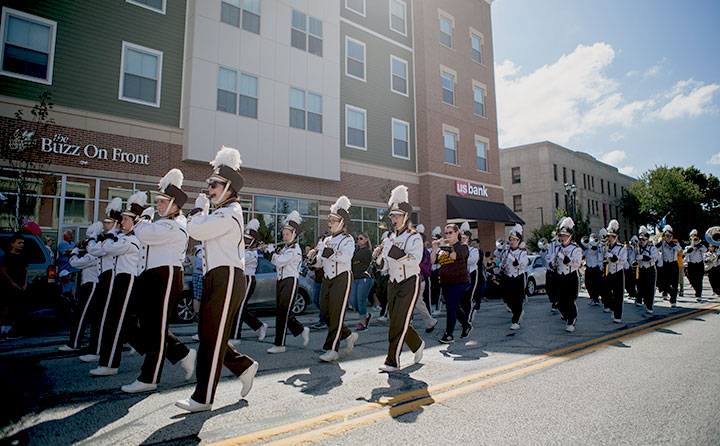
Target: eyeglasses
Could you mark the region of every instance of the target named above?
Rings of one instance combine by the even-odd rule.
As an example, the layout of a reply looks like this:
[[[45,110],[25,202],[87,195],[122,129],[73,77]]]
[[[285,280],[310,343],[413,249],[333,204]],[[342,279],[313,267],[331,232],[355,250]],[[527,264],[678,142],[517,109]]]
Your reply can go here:
[[[329,222],[334,223],[339,223],[341,220],[331,218],[330,217]]]
[[[212,188],[219,187],[223,185],[223,183],[217,182],[211,182],[213,183],[209,183],[208,188]]]
[[[450,235],[455,234],[455,231],[447,231],[443,233],[446,235]]]
[[[362,237],[358,237],[358,240],[366,240],[366,238]]]

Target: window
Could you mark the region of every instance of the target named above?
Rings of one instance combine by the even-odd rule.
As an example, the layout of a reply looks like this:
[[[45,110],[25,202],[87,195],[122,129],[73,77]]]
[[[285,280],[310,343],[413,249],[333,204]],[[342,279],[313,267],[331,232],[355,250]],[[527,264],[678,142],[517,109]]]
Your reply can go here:
[[[555,207],[556,209],[559,208],[559,194],[557,193],[555,193]]]
[[[52,80],[55,43],[57,26],[56,22],[8,8],[2,8],[2,66],[0,73],[11,77],[52,85]]]
[[[513,195],[513,211],[516,212],[522,212],[522,200],[521,195]]]
[[[365,81],[365,51],[366,47],[364,43],[358,41],[346,36],[345,44],[346,42],[346,56],[345,73],[346,75],[360,80]]]
[[[217,110],[234,114],[236,113],[237,91],[237,72],[219,66],[218,73]]]
[[[146,9],[165,14],[166,2],[165,0],[126,0],[126,2],[138,6],[142,7]]]
[[[309,17],[308,51],[312,54],[322,57],[323,51],[323,26],[322,21],[318,20],[313,17]]]
[[[292,14],[291,37],[291,46],[298,49],[309,52],[322,57],[323,49],[323,26],[322,21],[293,9]]]
[[[474,114],[485,117],[485,106],[484,101],[485,93],[485,89],[478,85],[473,85],[474,110]]]
[[[521,180],[520,167],[514,167],[511,169],[512,183],[513,184],[517,184],[521,183]]]
[[[445,72],[441,72],[442,88],[442,100],[447,103],[453,105],[455,104],[454,99],[454,89],[455,77],[451,74]]]
[[[221,22],[229,24],[236,27],[242,27],[244,30],[258,34],[260,33],[260,0],[222,0],[221,5]]]
[[[587,181],[586,174],[583,174],[583,188],[586,189],[587,189],[587,184],[586,179]]]
[[[567,171],[566,167],[564,167],[562,168],[563,174],[563,182],[566,183],[567,183]]]
[[[616,183],[612,186],[614,186],[614,195],[616,199],[617,197],[617,185]]]
[[[444,142],[445,162],[452,164],[457,164],[457,141],[458,137],[456,133],[445,129],[444,134]]]
[[[482,49],[483,39],[479,34],[471,33],[472,60],[478,63],[482,64]]]
[[[320,133],[322,133],[322,96],[317,94],[308,92],[307,126],[309,131]]]
[[[572,170],[572,184],[576,184],[576,181],[575,170]]]
[[[553,164],[553,171],[554,181],[558,181],[557,165],[555,164]]]
[[[596,190],[595,189],[594,177],[591,177],[591,182],[592,190]]]
[[[346,138],[345,145],[349,147],[366,150],[366,110],[351,106],[346,105]]]
[[[297,89],[291,87],[290,92],[290,127],[301,129],[305,129],[305,91]]]
[[[364,17],[365,15],[365,0],[345,0],[345,5],[346,9],[348,9],[361,15]]]
[[[392,122],[393,156],[396,157],[406,159],[410,159],[409,150],[409,123],[392,118]]]
[[[611,189],[610,185],[611,185],[610,181],[607,181],[607,185],[608,195],[611,195]]]
[[[605,194],[604,193],[604,180],[602,179],[600,180],[601,188],[601,193]]]
[[[589,199],[587,200],[588,202],[588,212],[591,213],[592,213],[591,203]]]
[[[298,89],[290,87],[290,127],[301,129],[306,129],[313,132],[322,133],[322,96],[311,92],[307,92],[307,98],[305,90]],[[306,118],[307,120],[307,128],[306,125]]]
[[[399,0],[390,0],[390,28],[395,31],[403,35],[406,35],[406,4]]]
[[[239,105],[238,109],[240,115],[252,118],[257,119],[258,91],[258,77],[251,75],[242,73],[240,77],[240,88]]]
[[[160,106],[160,94],[163,53],[158,51],[129,43],[123,42],[119,96],[120,100],[158,107]]]
[[[476,166],[477,170],[482,171],[488,171],[487,164],[487,147],[488,145],[486,141],[479,140],[476,135],[475,145],[476,149],[476,154],[477,162]]]
[[[452,49],[452,35],[453,21],[447,17],[441,16],[439,17],[440,27],[440,43]]]
[[[408,68],[408,62],[391,55],[391,91],[407,96],[408,96],[407,74]]]
[[[293,10],[292,13],[291,38],[291,46],[304,51],[306,50],[307,28],[307,16],[299,11]]]

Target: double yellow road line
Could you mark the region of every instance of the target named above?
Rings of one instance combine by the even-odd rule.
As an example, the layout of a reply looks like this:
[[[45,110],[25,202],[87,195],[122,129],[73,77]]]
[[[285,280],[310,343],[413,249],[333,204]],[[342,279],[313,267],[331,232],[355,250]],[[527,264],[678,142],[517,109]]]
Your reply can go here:
[[[424,388],[405,393],[295,422],[258,431],[221,441],[212,444],[218,446],[241,445],[278,439],[266,444],[277,445],[294,445],[327,439],[348,430],[413,411],[418,409],[422,406],[446,400],[541,370],[666,326],[674,324],[719,309],[720,303],[653,321],[540,355]],[[294,435],[278,438],[290,434]]]

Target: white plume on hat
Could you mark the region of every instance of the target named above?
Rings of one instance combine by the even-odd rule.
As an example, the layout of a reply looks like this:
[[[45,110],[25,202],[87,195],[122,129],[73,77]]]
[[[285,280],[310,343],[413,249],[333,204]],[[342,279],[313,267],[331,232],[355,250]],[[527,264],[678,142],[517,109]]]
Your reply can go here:
[[[608,225],[607,229],[609,234],[616,234],[619,229],[619,223],[616,219],[612,219],[608,224]]]
[[[253,219],[250,220],[245,227],[246,231],[248,230],[252,230],[257,231],[259,228],[259,222],[258,220],[253,218]]]
[[[436,226],[432,231],[431,234],[433,237],[441,235],[442,230],[440,226]]]
[[[390,198],[388,204],[391,208],[400,204],[401,203],[408,203],[409,201],[408,194],[408,190],[407,186],[403,185],[399,185],[392,190]]]
[[[162,192],[166,191],[167,187],[172,184],[179,189],[181,189],[184,179],[183,172],[176,168],[173,168],[165,174],[158,184],[160,189]]]
[[[238,150],[230,147],[222,146],[220,150],[217,153],[213,161],[209,163],[215,168],[225,165],[235,170],[239,169],[239,168],[242,163],[240,154]]]
[[[424,225],[420,224],[419,223],[416,227],[416,231],[419,233],[423,233],[425,232],[425,228]]]
[[[668,224],[666,224],[663,229],[663,232],[666,232],[673,233],[673,228]]]
[[[574,226],[575,226],[574,222],[572,218],[566,217],[562,219],[560,223],[559,228],[560,229],[574,230]]]
[[[336,201],[330,208],[330,212],[332,213],[336,213],[340,209],[344,209],[345,211],[349,211],[350,206],[351,208],[351,203],[349,199],[345,196],[344,195],[339,197]]]
[[[606,228],[601,228],[599,232],[599,236],[602,238],[606,237],[608,234],[608,232]]]
[[[143,207],[147,205],[147,193],[143,191],[140,191],[135,193],[128,198],[127,203],[127,208],[129,209],[130,208],[132,204],[137,204]]]
[[[96,221],[87,228],[86,233],[88,237],[95,237],[101,233],[103,232],[104,228],[103,223],[99,221]]]
[[[641,225],[638,232],[639,232],[640,235],[645,234],[649,234],[649,231],[645,225]]]
[[[286,216],[283,222],[282,226],[287,226],[291,221],[297,223],[298,225],[301,223],[302,219],[299,214],[297,210],[295,210]]]
[[[637,235],[633,235],[630,240],[630,243],[636,244],[639,243],[639,239]]]
[[[509,234],[509,236],[520,238],[522,237],[523,230],[522,225],[519,224],[515,224],[513,228],[511,230]]]
[[[111,211],[120,212],[122,208],[122,200],[120,197],[116,197],[107,205],[106,210],[106,214],[109,215]]]
[[[697,237],[698,236],[698,232],[697,229],[693,229],[689,234],[690,237],[695,237],[693,236]]]
[[[470,226],[468,222],[463,222],[460,227],[460,231],[464,233],[470,231]]]

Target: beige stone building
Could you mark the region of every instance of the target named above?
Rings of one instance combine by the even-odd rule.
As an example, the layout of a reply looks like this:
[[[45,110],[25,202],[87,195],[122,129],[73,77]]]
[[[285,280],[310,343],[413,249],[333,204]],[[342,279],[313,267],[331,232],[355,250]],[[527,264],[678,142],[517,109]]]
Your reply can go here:
[[[606,225],[613,218],[620,222],[620,239],[627,240],[636,230],[629,227],[618,206],[623,191],[633,183],[635,179],[619,172],[617,168],[602,162],[587,153],[571,150],[548,141],[500,149],[500,161],[501,183],[504,189],[505,204],[526,222],[525,229],[526,235],[543,224],[556,224],[558,209],[570,209],[573,195],[577,208],[585,215],[589,215],[591,229],[594,233]]]

